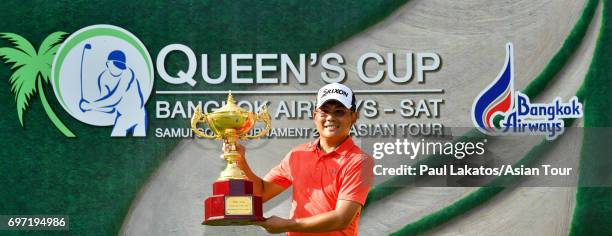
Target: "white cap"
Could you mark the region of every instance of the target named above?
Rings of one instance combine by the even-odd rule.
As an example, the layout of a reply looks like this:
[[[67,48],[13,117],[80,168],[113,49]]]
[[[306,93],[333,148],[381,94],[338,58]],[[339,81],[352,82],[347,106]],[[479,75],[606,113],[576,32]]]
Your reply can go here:
[[[343,104],[346,108],[350,109],[354,108],[355,102],[354,95],[352,90],[346,86],[338,83],[331,83],[320,88],[317,95],[317,99],[316,108],[320,108],[326,102],[331,100],[335,100]]]

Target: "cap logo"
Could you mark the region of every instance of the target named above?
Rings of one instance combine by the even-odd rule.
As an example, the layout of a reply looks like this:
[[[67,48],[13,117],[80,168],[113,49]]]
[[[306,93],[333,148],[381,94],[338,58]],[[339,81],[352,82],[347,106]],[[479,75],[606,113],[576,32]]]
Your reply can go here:
[[[345,91],[341,89],[327,89],[323,90],[323,95],[321,96],[322,98],[326,96],[330,93],[334,93],[344,95],[346,97],[348,97],[348,92]]]

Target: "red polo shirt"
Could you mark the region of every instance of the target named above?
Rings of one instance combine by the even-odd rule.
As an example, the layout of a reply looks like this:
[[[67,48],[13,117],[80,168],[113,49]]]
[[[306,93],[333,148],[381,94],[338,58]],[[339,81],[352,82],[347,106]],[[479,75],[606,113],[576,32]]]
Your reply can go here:
[[[354,144],[350,136],[335,150],[329,153],[325,153],[319,149],[319,140],[300,145],[289,152],[283,160],[263,178],[267,181],[272,182],[286,188],[293,184],[292,206],[290,217],[294,219],[304,218],[330,211],[335,209],[338,200],[349,200],[364,205],[368,193],[373,181],[373,159]],[[347,228],[341,231],[326,232],[325,235],[358,235],[359,212]],[[286,235],[313,235],[308,233],[297,233],[293,232]]]

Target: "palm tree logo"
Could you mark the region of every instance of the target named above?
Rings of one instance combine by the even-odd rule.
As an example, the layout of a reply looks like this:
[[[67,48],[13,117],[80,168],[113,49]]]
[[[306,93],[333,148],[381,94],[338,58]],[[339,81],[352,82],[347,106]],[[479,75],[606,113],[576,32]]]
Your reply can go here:
[[[14,48],[8,47],[0,48],[0,57],[7,64],[12,64],[11,68],[13,72],[8,81],[11,85],[11,89],[15,96],[17,108],[17,113],[21,126],[25,128],[23,120],[24,113],[28,108],[29,102],[33,95],[37,93],[48,117],[60,132],[61,132],[67,137],[76,137],[59,119],[52,109],[47,100],[44,90],[44,86],[49,84],[51,71],[51,66],[55,55],[58,49],[67,33],[58,31],[51,34],[44,39],[37,52],[31,43],[21,36],[13,33],[0,33],[0,38],[7,40],[14,45]]]

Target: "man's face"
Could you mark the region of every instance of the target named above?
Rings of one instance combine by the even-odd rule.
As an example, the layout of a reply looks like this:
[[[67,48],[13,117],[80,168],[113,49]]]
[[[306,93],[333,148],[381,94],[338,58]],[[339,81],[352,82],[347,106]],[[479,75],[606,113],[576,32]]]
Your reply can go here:
[[[111,75],[116,77],[121,75],[123,71],[122,69],[115,66],[114,62],[109,60],[109,61],[106,62],[106,66]]]
[[[338,101],[330,101],[325,103],[319,108],[315,110],[314,117],[314,122],[319,133],[321,139],[328,139],[332,140],[345,138],[349,133],[352,126],[357,121],[357,113],[350,110],[345,107]]]

